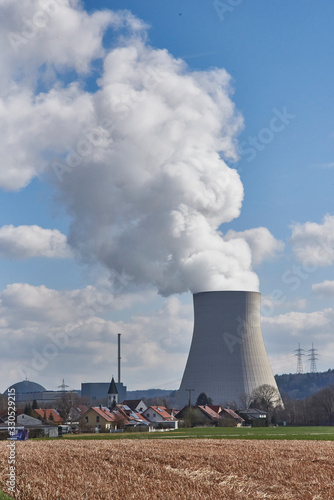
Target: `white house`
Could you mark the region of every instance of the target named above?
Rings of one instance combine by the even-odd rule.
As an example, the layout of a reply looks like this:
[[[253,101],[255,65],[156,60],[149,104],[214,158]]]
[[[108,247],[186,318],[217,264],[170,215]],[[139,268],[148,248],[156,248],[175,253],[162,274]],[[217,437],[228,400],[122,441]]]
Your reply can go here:
[[[165,407],[161,406],[150,406],[141,414],[156,427],[160,424],[165,427],[176,429],[178,428],[178,422],[174,416],[174,415],[169,413]]]

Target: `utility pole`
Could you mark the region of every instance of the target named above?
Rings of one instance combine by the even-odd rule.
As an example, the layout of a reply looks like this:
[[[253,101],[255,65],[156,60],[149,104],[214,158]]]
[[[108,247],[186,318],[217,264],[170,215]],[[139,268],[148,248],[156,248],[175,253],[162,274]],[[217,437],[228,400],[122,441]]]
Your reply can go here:
[[[185,390],[189,392],[189,407],[191,407],[191,392],[195,390],[193,389],[187,389]]]
[[[295,350],[296,354],[293,355],[297,357],[297,374],[299,374],[303,373],[303,367],[302,356],[304,356],[304,355],[303,351],[305,350],[300,348],[300,342],[298,345],[298,349]]]
[[[315,373],[317,372],[316,361],[318,358],[317,354],[316,353],[317,349],[315,349],[313,343],[312,344],[312,348],[307,351],[311,353],[307,355],[310,361],[310,373]]]

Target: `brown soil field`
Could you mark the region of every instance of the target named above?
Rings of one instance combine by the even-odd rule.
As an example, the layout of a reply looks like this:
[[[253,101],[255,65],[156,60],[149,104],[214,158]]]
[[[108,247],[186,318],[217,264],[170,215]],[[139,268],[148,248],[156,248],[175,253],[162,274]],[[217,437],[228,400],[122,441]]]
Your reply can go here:
[[[13,498],[26,500],[139,499],[230,499],[278,499],[327,500],[334,499],[334,442],[318,441],[267,441],[195,439],[189,440],[166,439],[161,440],[43,441],[16,442],[16,492]],[[0,442],[0,490],[8,491],[5,486],[8,472],[8,450],[6,442]]]

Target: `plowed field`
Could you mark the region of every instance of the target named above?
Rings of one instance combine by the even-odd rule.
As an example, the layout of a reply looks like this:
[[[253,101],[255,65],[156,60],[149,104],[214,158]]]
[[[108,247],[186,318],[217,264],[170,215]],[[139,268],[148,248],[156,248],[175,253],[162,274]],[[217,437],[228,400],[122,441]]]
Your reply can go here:
[[[197,499],[231,500],[278,499],[326,500],[334,499],[334,442],[322,441],[273,441],[223,440],[182,440],[171,439],[167,440],[43,441],[16,442],[16,491],[14,498],[27,500],[134,499]],[[5,485],[8,471],[8,450],[6,442],[0,442],[0,490],[8,491]]]

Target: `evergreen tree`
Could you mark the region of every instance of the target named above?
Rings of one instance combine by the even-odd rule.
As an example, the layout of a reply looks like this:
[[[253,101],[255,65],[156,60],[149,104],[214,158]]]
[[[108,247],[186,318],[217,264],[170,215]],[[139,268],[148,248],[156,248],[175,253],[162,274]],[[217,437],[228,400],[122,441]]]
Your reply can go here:
[[[39,409],[39,406],[36,399],[34,399],[32,404],[32,408],[33,410],[38,409]]]
[[[27,404],[26,405],[24,409],[24,414],[31,416],[32,414],[32,408],[30,404],[31,403]]]
[[[212,403],[212,399],[209,397],[203,392],[201,393],[200,393],[196,401],[196,406],[203,405],[211,405]]]

